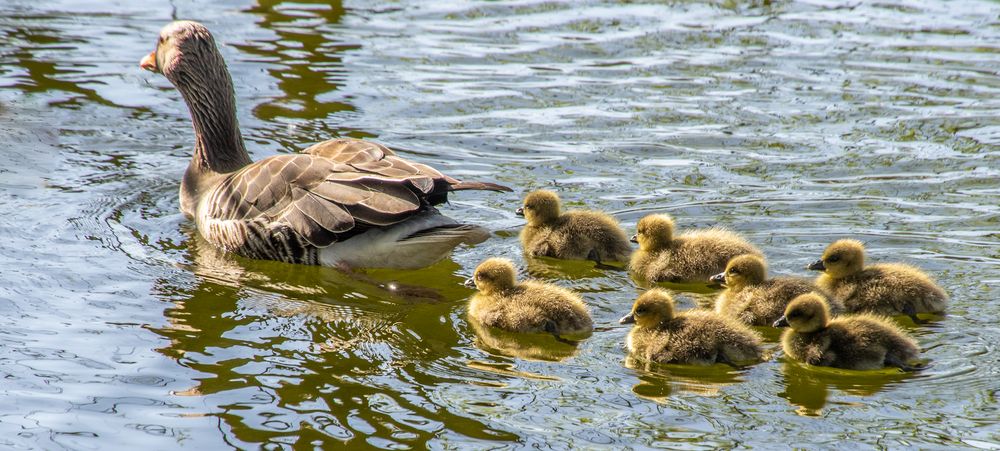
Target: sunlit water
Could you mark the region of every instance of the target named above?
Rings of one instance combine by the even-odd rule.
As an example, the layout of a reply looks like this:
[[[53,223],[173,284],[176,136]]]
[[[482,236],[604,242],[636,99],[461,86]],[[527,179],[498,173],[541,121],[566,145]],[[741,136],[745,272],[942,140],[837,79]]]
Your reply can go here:
[[[571,2],[357,2],[343,7],[310,1],[0,1],[0,159],[0,448],[91,449],[358,446],[386,448],[484,446],[579,448],[613,446],[702,448],[749,446],[1000,447],[1000,353],[1000,75],[1000,3],[971,1],[623,3]],[[570,203],[613,211],[630,231],[647,212],[670,212],[683,228],[723,224],[744,233],[768,254],[773,274],[799,274],[833,239],[850,236],[868,242],[872,261],[907,261],[929,270],[953,296],[948,316],[927,326],[908,326],[933,366],[914,376],[891,371],[861,373],[809,368],[777,358],[747,369],[652,366],[626,360],[621,346],[627,330],[617,324],[640,289],[625,273],[554,261],[524,261],[515,236],[522,221],[513,214],[521,193],[539,187],[554,188]],[[374,138],[455,176],[516,186],[516,193],[462,192],[452,198],[447,214],[496,229],[494,238],[424,271],[373,271],[366,277],[403,286],[401,295],[336,271],[227,257],[206,246],[178,212],[177,189],[193,143],[189,119],[179,96],[162,77],[138,70],[137,62],[153,47],[158,29],[173,17],[202,20],[214,31],[232,70],[244,134],[255,159],[337,136]],[[579,289],[591,306],[599,330],[575,347],[544,337],[524,338],[475,330],[463,316],[470,291],[458,284],[487,256],[511,256],[526,273]],[[711,291],[679,293],[684,308],[711,303]]]

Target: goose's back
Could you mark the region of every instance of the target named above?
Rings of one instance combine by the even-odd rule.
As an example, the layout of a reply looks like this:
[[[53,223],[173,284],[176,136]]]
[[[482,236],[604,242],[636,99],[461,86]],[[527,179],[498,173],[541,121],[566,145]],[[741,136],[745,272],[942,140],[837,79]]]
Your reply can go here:
[[[390,226],[404,221],[435,204],[445,201],[452,186],[460,183],[424,165],[405,161],[383,146],[360,140],[331,140],[309,147],[304,153],[273,156],[256,162],[226,176],[200,199],[195,217],[201,232],[208,241],[229,251],[253,258],[271,259],[296,263],[318,264],[317,249],[345,240],[373,228]]]

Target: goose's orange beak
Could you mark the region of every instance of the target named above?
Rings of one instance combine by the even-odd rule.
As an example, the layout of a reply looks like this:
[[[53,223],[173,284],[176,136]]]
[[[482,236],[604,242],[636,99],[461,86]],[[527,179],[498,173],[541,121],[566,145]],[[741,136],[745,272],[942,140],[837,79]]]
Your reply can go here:
[[[151,52],[142,59],[139,64],[140,68],[153,72],[158,72],[158,67],[157,67],[155,51]]]

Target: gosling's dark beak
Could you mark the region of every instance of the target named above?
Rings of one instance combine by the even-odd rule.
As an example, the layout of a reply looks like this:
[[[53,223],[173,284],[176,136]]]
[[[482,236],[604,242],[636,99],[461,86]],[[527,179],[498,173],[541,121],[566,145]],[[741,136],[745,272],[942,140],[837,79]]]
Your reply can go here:
[[[807,269],[811,270],[820,271],[824,271],[826,268],[822,260],[818,260],[807,266]]]
[[[638,238],[637,234],[635,234],[631,236],[630,241],[632,243],[638,244]]]
[[[783,316],[773,323],[773,327],[789,327],[789,324],[786,316]]]
[[[524,209],[522,208],[518,208],[517,210],[516,208],[515,214],[520,217],[523,217],[524,215]]]
[[[725,272],[722,273],[718,274],[717,274],[713,276],[709,279],[711,281],[709,282],[724,284],[725,280]]]
[[[630,313],[619,320],[619,323],[624,325],[625,324],[634,324],[635,322],[635,318],[634,314]]]
[[[464,281],[463,285],[468,288],[475,289],[476,287],[475,283],[474,278],[469,278]]]
[[[158,72],[158,69],[156,61],[156,55],[155,51],[145,56],[140,62],[140,68],[153,72]]]

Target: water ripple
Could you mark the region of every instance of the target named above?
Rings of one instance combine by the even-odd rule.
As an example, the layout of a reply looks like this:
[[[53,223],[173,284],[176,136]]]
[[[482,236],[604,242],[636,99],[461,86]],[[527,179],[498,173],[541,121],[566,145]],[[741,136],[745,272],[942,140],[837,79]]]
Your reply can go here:
[[[511,2],[225,2],[212,5],[162,1],[111,8],[100,1],[10,2],[0,5],[0,134],[9,145],[0,154],[1,309],[0,360],[7,375],[7,402],[0,410],[0,445],[11,448],[178,447],[377,447],[717,448],[775,446],[807,447],[868,446],[934,448],[997,448],[1000,430],[996,415],[997,269],[1000,265],[998,56],[998,5],[986,1],[912,2],[769,1],[659,4],[522,0]],[[723,224],[747,235],[769,255],[772,272],[799,275],[832,239],[853,235],[868,242],[872,261],[906,261],[928,269],[953,297],[950,313],[924,327],[908,325],[932,366],[918,375],[827,371],[776,359],[746,370],[643,365],[627,361],[621,346],[627,330],[616,323],[641,289],[627,274],[521,255],[515,234],[524,222],[512,214],[525,190],[556,188],[567,202],[612,211],[630,232],[643,214],[669,212],[683,229]],[[233,74],[241,123],[254,157],[294,151],[333,136],[374,138],[397,147],[400,153],[458,176],[517,186],[517,195],[460,192],[445,209],[451,215],[493,227],[497,236],[425,271],[371,271],[355,278],[336,271],[225,257],[204,244],[178,212],[176,191],[193,142],[187,112],[165,79],[138,71],[136,61],[151,49],[157,29],[174,16],[203,20],[214,30]],[[579,290],[591,306],[598,329],[591,337],[561,348],[549,337],[512,337],[477,328],[463,316],[470,291],[458,284],[486,256],[511,256],[525,274]],[[713,292],[677,293],[683,309],[710,304]]]

